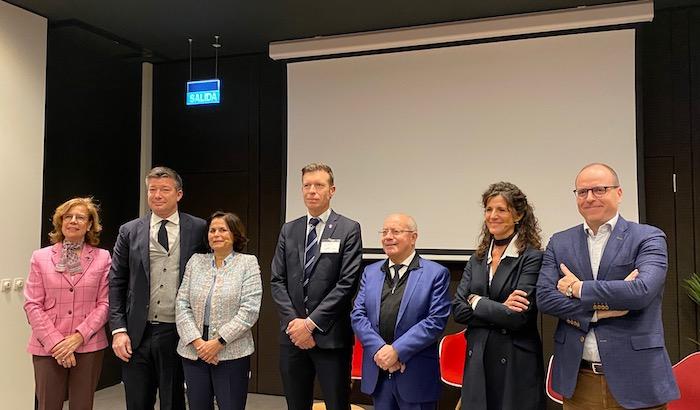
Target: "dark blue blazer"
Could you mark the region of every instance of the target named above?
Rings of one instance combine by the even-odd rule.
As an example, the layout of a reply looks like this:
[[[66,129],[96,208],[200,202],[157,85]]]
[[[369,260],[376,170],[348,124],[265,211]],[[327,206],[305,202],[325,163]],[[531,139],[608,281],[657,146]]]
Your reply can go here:
[[[151,212],[144,216],[126,223],[120,227],[119,234],[114,247],[112,259],[112,264],[109,274],[109,322],[111,330],[126,328],[131,341],[132,349],[136,349],[140,344],[146,324],[150,299],[150,246],[149,237]],[[204,243],[207,226],[203,219],[180,212],[180,246],[179,278],[181,282],[188,259],[195,253],[204,253],[206,248]]]
[[[450,275],[446,268],[434,262],[418,258],[418,267],[410,272],[400,306],[395,329],[395,339],[392,345],[398,352],[399,360],[407,366],[404,373],[397,372],[392,375],[401,396],[406,402],[433,402],[438,400],[440,395],[440,376],[438,356],[438,342],[447,322],[450,312],[450,304],[449,289]],[[352,313],[352,326],[364,349],[363,355],[361,391],[371,395],[375,390],[380,369],[373,360],[375,354],[386,343],[379,334],[379,323],[381,296],[385,275],[381,267],[388,263],[385,259],[367,266],[364,270]]]
[[[276,304],[280,320],[280,343],[290,345],[291,341],[284,331],[291,320],[306,317],[305,308],[309,309],[309,317],[321,330],[314,332],[314,339],[318,347],[323,349],[351,347],[354,341],[350,324],[349,314],[352,307],[352,298],[357,289],[362,259],[362,248],[361,229],[359,223],[332,211],[321,235],[321,241],[328,239],[340,239],[340,248],[338,253],[320,253],[319,245],[315,247],[316,257],[312,265],[312,271],[307,289],[308,300],[305,307],[303,288],[304,271],[303,267],[307,224],[306,216],[284,224],[281,230],[271,268],[272,273],[270,282],[272,297]]]
[[[655,227],[629,222],[620,216],[603,252],[596,281],[593,279],[586,236],[582,224],[552,236],[546,250],[537,285],[537,304],[541,312],[558,317],[559,321],[554,336],[553,389],[567,398],[574,394],[583,347],[583,340],[590,328],[594,328],[607,383],[615,399],[626,408],[636,408],[656,406],[678,398],[679,393],[665,346],[662,318],[662,298],[667,268],[667,252],[664,232]],[[568,298],[557,290],[556,285],[562,276],[559,266],[562,262],[583,282],[581,299]],[[601,319],[596,323],[590,322],[596,310],[630,310],[627,315],[616,318]],[[634,269],[639,269],[639,275],[633,282],[623,280]]]

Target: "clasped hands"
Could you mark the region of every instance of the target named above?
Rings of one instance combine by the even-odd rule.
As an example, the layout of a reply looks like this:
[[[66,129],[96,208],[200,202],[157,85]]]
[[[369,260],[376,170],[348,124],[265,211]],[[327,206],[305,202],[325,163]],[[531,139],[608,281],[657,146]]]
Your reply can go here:
[[[213,365],[217,365],[219,361],[218,357],[218,353],[222,350],[224,346],[220,343],[218,339],[214,339],[206,341],[201,338],[198,338],[192,342],[193,347],[196,349],[198,357],[205,362]]]
[[[398,353],[390,344],[386,344],[376,352],[373,358],[378,367],[382,369],[391,373],[398,371],[402,373],[405,371],[405,365],[399,361]]]
[[[52,356],[57,362],[61,366],[65,368],[70,368],[77,365],[74,352],[84,341],[83,336],[78,332],[65,336],[65,337],[51,349]]]
[[[313,348],[316,344],[313,335],[313,325],[308,319],[297,318],[290,321],[285,331],[294,345],[301,349],[307,350]]]
[[[564,295],[568,297],[567,292],[571,288],[571,297],[580,298],[582,282],[578,277],[571,272],[565,264],[561,263],[560,266],[563,276],[557,283],[557,290]],[[630,311],[626,310],[609,310],[607,311],[597,311],[597,318],[600,319],[624,316]],[[624,281],[632,281],[636,279],[639,273],[638,269],[634,269],[630,274],[625,277]]]

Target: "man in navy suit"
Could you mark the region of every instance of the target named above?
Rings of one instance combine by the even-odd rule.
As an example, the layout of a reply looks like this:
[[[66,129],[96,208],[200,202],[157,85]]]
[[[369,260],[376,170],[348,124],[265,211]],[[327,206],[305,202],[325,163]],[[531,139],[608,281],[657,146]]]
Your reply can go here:
[[[354,340],[349,319],[352,302],[359,280],[362,246],[360,224],[334,212],[329,205],[335,190],[332,168],[325,164],[313,163],[302,168],[302,192],[307,214],[282,226],[272,264],[271,289],[280,319],[280,368],[286,400],[290,410],[308,410],[312,407],[314,380],[317,373],[327,410],[349,410],[351,357]]]
[[[447,322],[450,311],[449,285],[450,275],[446,268],[434,262],[422,258],[415,252],[415,244],[418,236],[416,222],[408,215],[397,214],[387,217],[380,232],[383,249],[388,259],[368,265],[362,275],[360,288],[352,313],[352,326],[363,347],[362,380],[361,391],[373,397],[375,410],[427,410],[436,408],[440,393],[440,379],[438,355],[438,342]]]
[[[542,312],[558,317],[559,321],[554,337],[553,389],[564,396],[564,409],[666,408],[665,403],[680,397],[665,346],[662,319],[662,297],[667,268],[667,252],[664,232],[654,227],[627,221],[620,216],[618,210],[623,194],[616,171],[606,164],[594,163],[584,167],[576,177],[574,191],[579,211],[585,223],[553,235],[546,249],[537,285],[537,305]]]
[[[173,170],[166,167],[154,167],[146,178],[148,203],[151,211],[143,217],[128,222],[120,227],[112,258],[112,265],[109,274],[109,322],[113,336],[112,347],[117,357],[122,360],[122,377],[125,389],[127,408],[131,410],[154,409],[156,390],[159,394],[160,409],[185,409],[184,380],[181,361],[176,352],[178,338],[175,322],[175,297],[187,263],[192,254],[205,251],[204,240],[207,227],[204,220],[178,211],[178,202],[182,197],[182,178]]]

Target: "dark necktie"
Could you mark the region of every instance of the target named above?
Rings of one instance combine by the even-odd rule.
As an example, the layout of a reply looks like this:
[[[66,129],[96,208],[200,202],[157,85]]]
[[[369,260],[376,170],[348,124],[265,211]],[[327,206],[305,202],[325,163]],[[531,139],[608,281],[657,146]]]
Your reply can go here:
[[[304,305],[308,300],[307,287],[312,269],[313,263],[316,256],[317,235],[316,230],[316,226],[321,221],[317,218],[310,218],[308,223],[311,227],[307,236],[305,251],[304,276],[303,286],[304,294]]]
[[[166,228],[166,223],[167,225],[168,220],[162,220],[161,223],[158,233],[158,243],[167,251],[169,251],[168,236]]]
[[[400,269],[405,265],[401,264],[396,264],[393,266],[394,270],[394,274],[392,280],[392,289],[395,289],[400,279],[399,273]]]

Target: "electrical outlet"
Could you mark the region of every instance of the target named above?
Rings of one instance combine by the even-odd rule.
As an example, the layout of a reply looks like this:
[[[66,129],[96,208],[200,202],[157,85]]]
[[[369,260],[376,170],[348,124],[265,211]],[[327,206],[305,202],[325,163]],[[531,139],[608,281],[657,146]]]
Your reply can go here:
[[[2,279],[2,281],[0,283],[0,288],[2,291],[3,292],[8,292],[10,291],[12,286],[12,282],[11,279]]]
[[[15,278],[13,281],[13,290],[18,291],[23,289],[24,285],[24,278]]]

